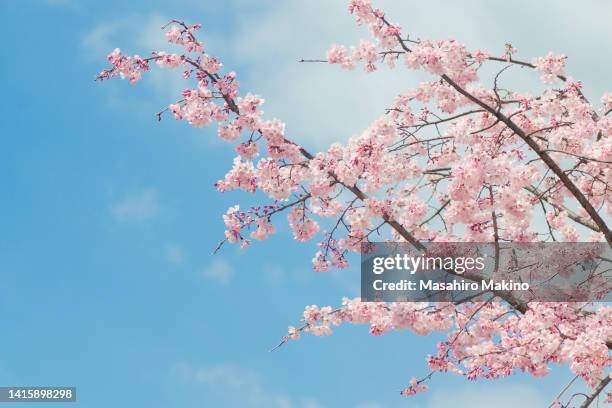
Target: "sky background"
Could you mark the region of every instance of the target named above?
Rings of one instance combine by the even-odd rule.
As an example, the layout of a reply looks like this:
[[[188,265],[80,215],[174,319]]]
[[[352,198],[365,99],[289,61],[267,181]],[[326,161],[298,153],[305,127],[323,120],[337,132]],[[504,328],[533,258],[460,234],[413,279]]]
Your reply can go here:
[[[0,0],[3,43],[0,71],[2,117],[0,144],[0,306],[3,326],[0,337],[0,386],[56,385],[78,387],[78,407],[375,408],[422,407],[546,407],[572,375],[559,366],[543,381],[520,375],[507,380],[470,382],[458,377],[438,375],[430,382],[431,392],[410,399],[398,395],[412,377],[427,374],[426,355],[435,351],[436,336],[422,338],[406,331],[371,337],[366,326],[340,327],[327,339],[307,336],[273,353],[269,351],[309,304],[338,305],[342,297],[358,295],[358,270],[316,274],[310,270],[314,244],[299,245],[285,229],[245,251],[227,245],[218,255],[210,255],[223,234],[222,214],[234,203],[251,204],[254,198],[240,193],[218,194],[212,185],[231,167],[232,148],[216,139],[216,129],[193,129],[170,118],[158,123],[153,113],[176,99],[185,85],[178,72],[154,71],[134,88],[124,81],[94,82],[94,77],[105,65],[105,56],[116,46],[131,54],[167,48],[161,25],[174,17],[205,24],[201,36],[207,49],[239,74],[242,90],[264,95],[266,116],[284,119],[290,137],[313,150],[350,138],[377,117],[396,95],[428,77],[401,69],[366,75],[360,71],[348,72],[326,65],[296,63],[301,58],[322,58],[330,43],[354,43],[366,31],[355,26],[344,1],[242,1],[178,0],[170,1]],[[569,55],[568,74],[584,81],[586,95],[596,102],[609,85],[612,3],[603,0],[583,2],[524,1],[492,2],[466,0],[461,2],[380,1],[389,16],[417,38],[456,38],[470,46],[501,54],[505,43],[511,41],[525,60],[552,51]],[[515,85],[527,89],[538,82],[537,74],[523,74]]]

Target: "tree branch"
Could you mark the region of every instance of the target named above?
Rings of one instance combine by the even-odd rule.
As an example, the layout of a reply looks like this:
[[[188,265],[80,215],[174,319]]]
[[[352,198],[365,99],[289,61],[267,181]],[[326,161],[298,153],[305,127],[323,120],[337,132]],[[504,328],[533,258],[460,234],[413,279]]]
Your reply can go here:
[[[611,247],[612,245],[612,234],[604,221],[596,210],[580,190],[552,158],[530,137],[517,125],[510,119],[502,113],[477,98],[459,85],[447,75],[443,73],[442,79],[454,88],[458,92],[474,103],[480,106],[489,112],[501,121],[524,141],[533,150],[561,181],[577,200],[585,210],[604,235],[606,240]]]
[[[532,186],[527,186],[523,188],[545,201],[552,206],[558,210],[566,213],[570,219],[596,232],[601,232],[596,224],[591,220],[581,217],[571,210],[561,205],[555,203],[549,198],[545,196],[543,192],[541,192],[536,188]]]
[[[586,408],[590,406],[590,405],[604,389],[609,383],[611,379],[610,375],[607,376],[601,381],[593,391],[587,398],[580,406],[580,408]]]

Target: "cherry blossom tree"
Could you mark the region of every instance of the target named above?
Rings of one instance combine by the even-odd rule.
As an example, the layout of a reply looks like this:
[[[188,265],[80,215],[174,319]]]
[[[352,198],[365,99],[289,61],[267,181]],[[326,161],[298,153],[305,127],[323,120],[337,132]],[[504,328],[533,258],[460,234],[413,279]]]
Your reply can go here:
[[[339,65],[343,69],[398,69],[426,71],[432,79],[399,94],[370,126],[343,145],[337,143],[315,154],[293,141],[282,120],[265,118],[261,109],[264,99],[249,93],[240,93],[236,72],[226,72],[218,59],[208,54],[196,34],[201,27],[173,19],[164,28],[168,42],[185,48],[182,55],[157,51],[146,57],[124,55],[116,48],[108,57],[111,66],[100,73],[97,79],[126,78],[134,85],[152,67],[180,69],[190,85],[175,102],[156,114],[160,120],[166,113],[195,127],[217,125],[219,137],[233,145],[237,155],[229,172],[215,184],[218,191],[239,190],[264,193],[270,201],[244,210],[235,204],[222,216],[226,227],[224,240],[219,244],[234,243],[244,248],[273,234],[283,212],[296,241],[318,241],[312,264],[317,273],[349,266],[350,253],[359,253],[363,242],[390,240],[422,248],[424,242],[575,242],[581,240],[612,243],[612,235],[605,220],[612,212],[610,181],[612,174],[612,93],[605,93],[596,107],[583,95],[581,82],[565,74],[566,56],[550,54],[528,61],[517,58],[517,50],[509,43],[497,54],[470,48],[454,40],[413,39],[368,0],[351,0],[348,9],[359,25],[369,28],[369,37],[353,47],[333,45],[322,60],[301,60]],[[409,381],[401,394],[410,395],[427,390],[427,381],[436,373],[450,372],[471,379],[505,377],[522,370],[540,378],[548,373],[550,364],[565,364],[576,375],[551,403],[551,407],[587,406],[607,392],[612,341],[612,308],[600,303],[517,302],[510,294],[496,293],[497,302],[474,300],[458,303],[363,302],[359,299],[344,299],[340,307],[307,306],[301,327],[291,327],[279,346],[303,334],[326,335],[343,323],[368,324],[372,335],[406,329],[423,336],[437,330],[448,335],[426,359],[430,373]],[[506,76],[518,69],[530,70],[541,77],[543,90],[532,94],[513,91],[502,86]],[[565,393],[579,376],[589,385],[585,393]]]

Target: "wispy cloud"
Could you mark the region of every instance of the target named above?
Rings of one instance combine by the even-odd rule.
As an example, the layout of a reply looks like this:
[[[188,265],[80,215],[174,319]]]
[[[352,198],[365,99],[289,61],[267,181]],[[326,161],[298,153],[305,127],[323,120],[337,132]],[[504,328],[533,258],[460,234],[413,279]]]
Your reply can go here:
[[[140,223],[145,222],[154,218],[160,213],[160,207],[157,189],[149,188],[138,191],[131,192],[127,194],[118,202],[111,206],[111,212],[115,219],[120,222],[133,222]]]
[[[171,19],[158,13],[141,14],[126,16],[102,22],[96,25],[84,34],[81,41],[82,50],[85,57],[99,59],[104,57],[115,48],[125,49],[126,52],[143,55],[152,51],[164,49],[171,47],[166,41],[164,33],[160,28]]]
[[[443,392],[439,392],[433,391],[426,408],[468,407],[473,408],[489,408],[493,406],[496,408],[514,408],[519,406],[523,408],[537,408],[549,406],[551,401],[536,388],[525,385],[507,384],[490,384],[485,387],[467,387],[463,389]]]
[[[203,404],[213,406],[255,408],[323,408],[319,402],[312,398],[301,396],[291,396],[273,389],[267,386],[261,374],[250,368],[229,364],[220,364],[202,367],[195,367],[187,363],[181,363],[174,367],[173,374],[174,378],[188,384],[206,387],[207,391]]]
[[[275,264],[265,264],[262,269],[264,279],[266,283],[273,287],[281,286],[285,282],[287,277],[287,273],[285,269],[281,265]]]
[[[81,41],[81,46],[86,57],[90,60],[95,61],[99,59],[101,64],[105,61],[102,58],[118,46],[111,41],[121,26],[120,21],[112,21],[99,24],[84,35]]]
[[[169,242],[164,245],[164,250],[163,250],[166,261],[175,266],[180,266],[184,264],[186,260],[186,256],[184,251],[182,247],[178,244],[173,242]]]
[[[127,16],[99,23],[84,34],[81,44],[82,54],[86,60],[99,63],[101,67],[105,67],[105,58],[114,48],[120,48],[125,54],[147,56],[153,51],[160,51],[179,52],[179,47],[168,43],[161,27],[170,21],[170,17],[153,12],[148,14],[140,14]],[[180,98],[180,91],[186,87],[186,81],[182,78],[180,70],[168,70],[152,69],[143,77],[148,87],[152,88],[160,107]]]
[[[214,282],[221,285],[227,285],[232,279],[234,275],[234,268],[229,262],[222,258],[215,258],[211,264],[202,270],[201,275],[206,279]]]

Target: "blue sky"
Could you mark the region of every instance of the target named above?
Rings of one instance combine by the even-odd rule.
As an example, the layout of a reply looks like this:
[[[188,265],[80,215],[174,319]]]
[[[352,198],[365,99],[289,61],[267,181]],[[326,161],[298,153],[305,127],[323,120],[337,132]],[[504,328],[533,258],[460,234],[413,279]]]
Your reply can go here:
[[[432,392],[408,400],[397,393],[414,376],[426,374],[425,356],[434,350],[435,338],[421,338],[406,331],[372,338],[365,327],[341,327],[331,338],[306,337],[275,352],[268,352],[309,303],[338,305],[342,296],[358,294],[357,270],[315,275],[309,268],[315,245],[298,245],[285,230],[246,251],[227,246],[216,256],[210,255],[223,233],[221,215],[233,203],[253,204],[253,197],[233,193],[217,194],[212,185],[231,166],[232,149],[216,140],[215,129],[191,129],[170,119],[157,123],[152,115],[182,90],[182,80],[169,73],[154,73],[136,87],[119,81],[103,84],[92,81],[109,51],[118,46],[133,54],[164,48],[163,33],[157,29],[171,17],[204,23],[204,40],[208,48],[239,74],[243,88],[264,95],[266,115],[287,120],[289,133],[312,149],[345,140],[375,118],[396,93],[424,78],[407,72],[379,72],[368,78],[359,72],[343,73],[333,67],[297,64],[298,58],[322,57],[329,43],[354,41],[361,34],[345,11],[345,1],[275,2],[186,0],[169,2],[152,1],[3,0],[0,6],[4,42],[0,78],[2,89],[0,236],[0,311],[4,323],[0,344],[0,385],[74,385],[78,390],[78,407],[176,407],[371,408],[468,406],[513,406],[520,400],[523,407],[544,406],[571,376],[565,369],[554,368],[552,375],[536,382],[523,375],[499,382],[471,382],[451,376],[438,376],[431,382]],[[609,83],[611,29],[605,20],[612,10],[609,2],[593,1],[576,11],[552,2],[513,2],[513,6],[472,1],[456,5],[433,2],[430,9],[415,8],[417,3],[382,2],[392,18],[422,36],[455,37],[488,50],[501,50],[508,40],[527,58],[552,50],[570,55],[569,71],[585,82],[587,94],[597,100]],[[525,76],[517,85],[528,87],[538,78]]]

